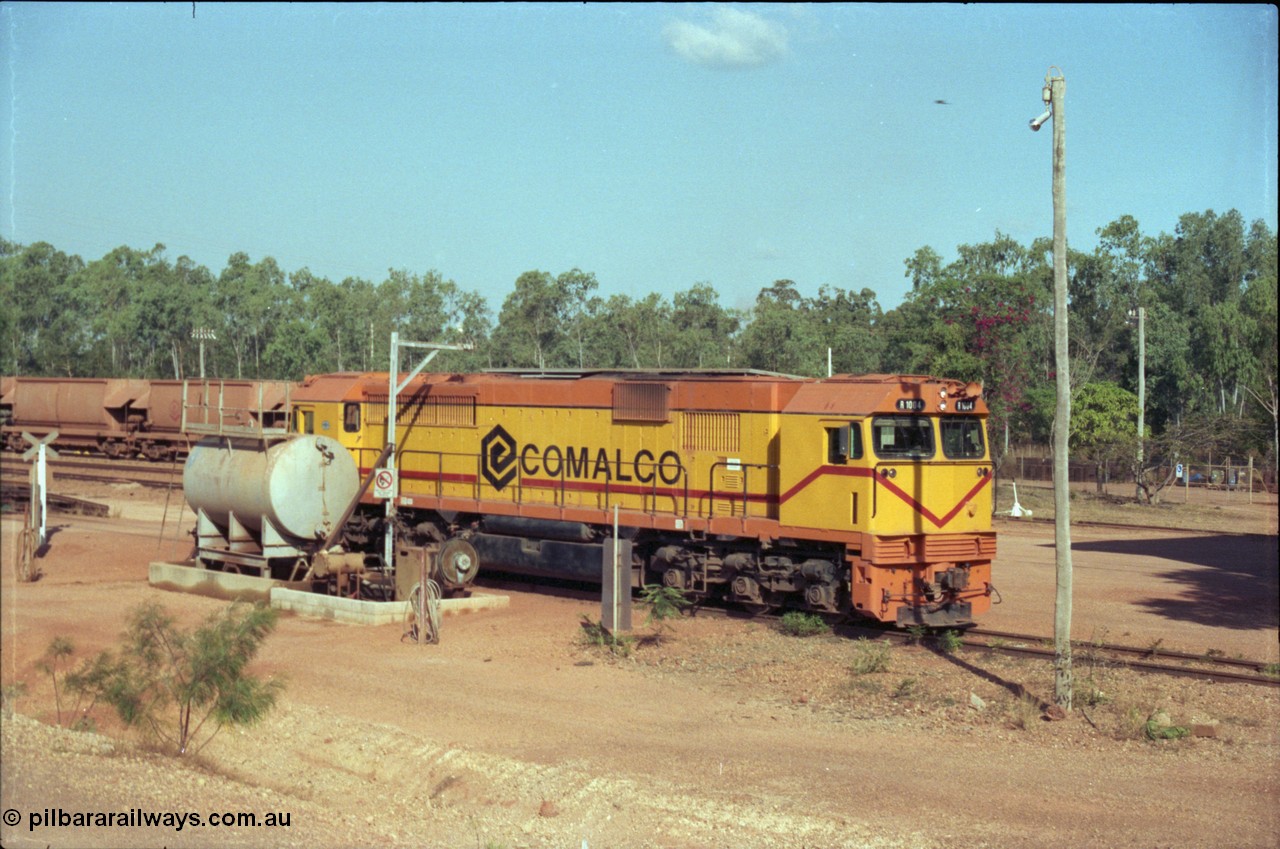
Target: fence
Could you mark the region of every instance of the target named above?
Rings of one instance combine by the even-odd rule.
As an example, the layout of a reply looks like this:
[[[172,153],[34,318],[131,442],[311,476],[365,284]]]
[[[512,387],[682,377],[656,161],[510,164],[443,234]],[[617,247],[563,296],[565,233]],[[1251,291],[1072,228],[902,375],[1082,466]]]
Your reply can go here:
[[[1263,469],[1248,460],[1241,462],[1230,457],[1224,462],[1198,461],[1193,459],[1173,467],[1163,466],[1151,473],[1155,480],[1163,480],[1171,476],[1175,479],[1168,486],[1192,489],[1207,489],[1249,493],[1273,493],[1277,492],[1274,470],[1270,468]],[[1000,466],[1000,474],[1007,479],[1026,481],[1053,481],[1053,461],[1043,448],[1036,446],[1028,449],[1013,448]],[[1071,483],[1134,483],[1130,463],[1117,463],[1069,462],[1068,478]]]

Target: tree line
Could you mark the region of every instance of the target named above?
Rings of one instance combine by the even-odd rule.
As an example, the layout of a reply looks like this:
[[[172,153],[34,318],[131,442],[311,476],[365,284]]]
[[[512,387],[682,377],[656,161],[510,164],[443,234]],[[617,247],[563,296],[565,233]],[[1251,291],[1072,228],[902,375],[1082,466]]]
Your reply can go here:
[[[702,281],[672,295],[601,295],[596,274],[580,269],[524,272],[498,307],[435,271],[390,270],[382,282],[351,277],[335,283],[304,268],[286,272],[273,258],[234,253],[217,274],[183,256],[173,261],[160,243],[146,251],[123,246],[89,262],[42,242],[24,246],[0,238],[0,374],[175,378],[198,377],[198,331],[216,337],[205,343],[205,373],[212,377],[298,379],[311,372],[386,370],[391,330],[411,340],[472,344],[472,351],[441,353],[436,367],[459,371],[501,368],[755,369],[814,377],[833,372],[930,374],[983,382],[992,413],[992,441],[1048,441],[1053,405],[1051,239],[1022,244],[998,231],[990,242],[956,247],[957,259],[947,264],[932,247],[921,247],[903,263],[912,288],[900,306],[885,311],[869,287],[856,292],[826,285],[807,298],[793,280],[778,280],[761,289],[748,309],[726,307],[715,287]],[[1146,234],[1126,215],[1099,229],[1096,249],[1069,252],[1070,322],[1077,415],[1073,415],[1073,440],[1079,452],[1101,458],[1132,451],[1137,435],[1137,307],[1145,309],[1146,423],[1153,456],[1206,440],[1238,454],[1277,454],[1277,238],[1262,220],[1247,224],[1238,211],[1207,212],[1183,214],[1172,233]]]

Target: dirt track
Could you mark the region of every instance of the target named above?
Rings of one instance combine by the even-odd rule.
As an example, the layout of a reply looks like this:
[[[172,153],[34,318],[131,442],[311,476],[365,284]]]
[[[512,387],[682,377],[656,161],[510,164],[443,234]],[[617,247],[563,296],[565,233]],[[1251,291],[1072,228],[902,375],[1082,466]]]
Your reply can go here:
[[[263,726],[220,734],[196,762],[180,763],[142,750],[101,710],[94,715],[106,738],[62,731],[27,720],[53,721],[52,690],[34,665],[54,634],[70,636],[82,657],[113,644],[129,609],[160,594],[145,586],[146,563],[156,556],[157,510],[129,507],[118,520],[73,520],[53,537],[42,581],[25,586],[13,582],[13,522],[4,522],[3,683],[26,682],[27,692],[4,725],[3,808],[20,811],[21,824],[1,831],[4,846],[332,846],[621,847],[1280,846],[1280,700],[1273,691],[1088,670],[1108,691],[1107,700],[1060,723],[1041,722],[1034,707],[1051,693],[1051,670],[1003,658],[896,648],[889,672],[855,677],[848,668],[858,647],[847,640],[787,638],[758,622],[704,617],[677,622],[672,639],[620,660],[580,644],[580,616],[598,616],[598,602],[531,592],[513,593],[510,610],[445,619],[442,644],[426,648],[400,643],[399,627],[365,628],[287,617],[267,643],[256,668],[287,680],[282,704]],[[1082,532],[1076,536],[1076,636],[1132,643],[1278,659],[1276,538],[1160,532]],[[1003,525],[996,581],[1006,601],[984,623],[993,628],[1048,633],[1052,606],[1052,527]],[[69,809],[291,812],[289,829],[115,828],[27,830],[30,811]],[[1125,719],[1143,720],[1159,706],[1183,722],[1215,723],[1218,737],[1154,743],[1124,731]],[[221,603],[167,592],[160,599],[184,621],[194,623]]]

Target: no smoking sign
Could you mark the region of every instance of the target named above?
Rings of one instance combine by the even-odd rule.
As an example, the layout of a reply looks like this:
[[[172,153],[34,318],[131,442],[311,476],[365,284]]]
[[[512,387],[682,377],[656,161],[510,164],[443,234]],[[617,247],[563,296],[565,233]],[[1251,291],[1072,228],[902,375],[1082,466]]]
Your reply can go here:
[[[393,469],[377,469],[374,480],[374,498],[387,499],[395,497],[397,486],[397,474]]]

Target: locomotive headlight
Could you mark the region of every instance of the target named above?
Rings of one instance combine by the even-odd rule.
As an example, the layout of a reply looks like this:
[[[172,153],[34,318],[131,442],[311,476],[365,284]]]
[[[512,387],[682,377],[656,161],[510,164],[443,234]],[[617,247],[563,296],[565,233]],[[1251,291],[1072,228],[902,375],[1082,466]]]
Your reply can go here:
[[[938,409],[941,411],[945,411],[947,408],[947,404],[944,400],[938,403]]]

